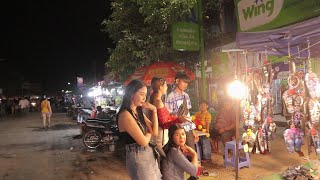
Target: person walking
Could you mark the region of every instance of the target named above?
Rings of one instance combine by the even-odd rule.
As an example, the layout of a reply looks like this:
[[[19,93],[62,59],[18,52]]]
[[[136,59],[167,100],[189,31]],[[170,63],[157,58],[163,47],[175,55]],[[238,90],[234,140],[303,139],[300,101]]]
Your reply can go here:
[[[119,131],[120,141],[125,144],[126,156],[126,167],[130,176],[131,180],[160,180],[161,178],[160,168],[156,159],[152,148],[150,145],[150,141],[152,136],[158,136],[158,124],[157,111],[155,106],[147,102],[146,103],[147,87],[142,81],[138,80],[132,80],[126,88],[121,107],[117,116],[117,123]],[[151,112],[150,119],[143,113],[143,109],[147,110]]]
[[[41,110],[43,122],[43,129],[51,128],[50,127],[51,118],[52,114],[52,110],[51,107],[50,102],[47,97],[44,96],[44,98],[41,103]]]

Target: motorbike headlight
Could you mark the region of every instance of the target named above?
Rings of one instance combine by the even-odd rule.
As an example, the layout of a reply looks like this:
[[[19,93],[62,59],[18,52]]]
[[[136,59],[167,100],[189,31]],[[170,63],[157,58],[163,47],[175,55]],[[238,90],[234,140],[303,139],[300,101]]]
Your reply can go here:
[[[36,106],[36,103],[34,102],[31,103],[32,106]]]

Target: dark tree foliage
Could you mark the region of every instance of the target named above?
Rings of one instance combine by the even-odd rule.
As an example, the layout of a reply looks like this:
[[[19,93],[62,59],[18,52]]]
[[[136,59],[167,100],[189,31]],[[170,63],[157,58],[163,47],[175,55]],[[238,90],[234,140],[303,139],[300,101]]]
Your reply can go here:
[[[147,65],[158,60],[165,61],[174,61],[183,63],[187,67],[193,67],[198,63],[199,55],[198,51],[191,52],[189,51],[177,51],[172,48],[171,35],[171,26],[179,18],[184,17],[190,14],[192,7],[197,6],[197,0],[115,0],[111,3],[112,13],[110,17],[102,22],[104,32],[108,33],[114,44],[114,48],[109,50],[110,55],[106,64],[111,70],[125,77],[133,72],[137,68],[145,64]],[[203,25],[204,29],[205,47],[210,43],[219,44],[221,33],[214,28],[219,26],[219,16],[223,4],[223,0],[203,0]]]

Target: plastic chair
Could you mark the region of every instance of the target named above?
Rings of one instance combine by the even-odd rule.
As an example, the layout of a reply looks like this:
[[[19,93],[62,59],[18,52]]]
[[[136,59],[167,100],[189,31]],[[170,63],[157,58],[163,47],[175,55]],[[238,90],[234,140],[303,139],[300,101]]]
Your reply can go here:
[[[233,141],[226,142],[225,147],[225,155],[224,166],[230,166],[236,168],[236,142],[235,140]],[[245,155],[246,155],[244,159],[244,157],[240,157],[240,153],[239,156],[239,160],[238,169],[239,169],[246,166],[249,168],[251,167],[250,157],[248,152],[246,152]],[[232,152],[232,157],[230,158],[228,157],[228,153],[230,149]],[[239,151],[244,148],[243,147],[242,145],[239,141]]]

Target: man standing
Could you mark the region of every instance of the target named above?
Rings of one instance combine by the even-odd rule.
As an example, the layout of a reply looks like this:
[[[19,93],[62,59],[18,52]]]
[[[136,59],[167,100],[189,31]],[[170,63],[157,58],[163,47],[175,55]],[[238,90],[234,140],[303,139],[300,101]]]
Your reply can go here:
[[[26,114],[29,107],[29,101],[24,97],[23,96],[21,100],[20,98],[19,104],[19,108],[20,106],[21,112],[22,114]]]
[[[190,81],[190,79],[187,74],[180,72],[176,73],[175,82],[176,85],[174,89],[168,96],[165,102],[165,105],[170,113],[170,114],[174,115],[178,115],[180,120],[184,123],[180,124],[185,128],[186,132],[186,144],[190,147],[195,150],[195,139],[199,140],[198,139],[198,136],[193,131],[195,128],[194,124],[191,121],[190,114],[188,111],[187,115],[179,116],[178,112],[179,108],[183,103],[185,101],[187,108],[187,110],[191,109],[191,103],[189,95],[185,92],[184,92],[187,88],[188,84]]]

